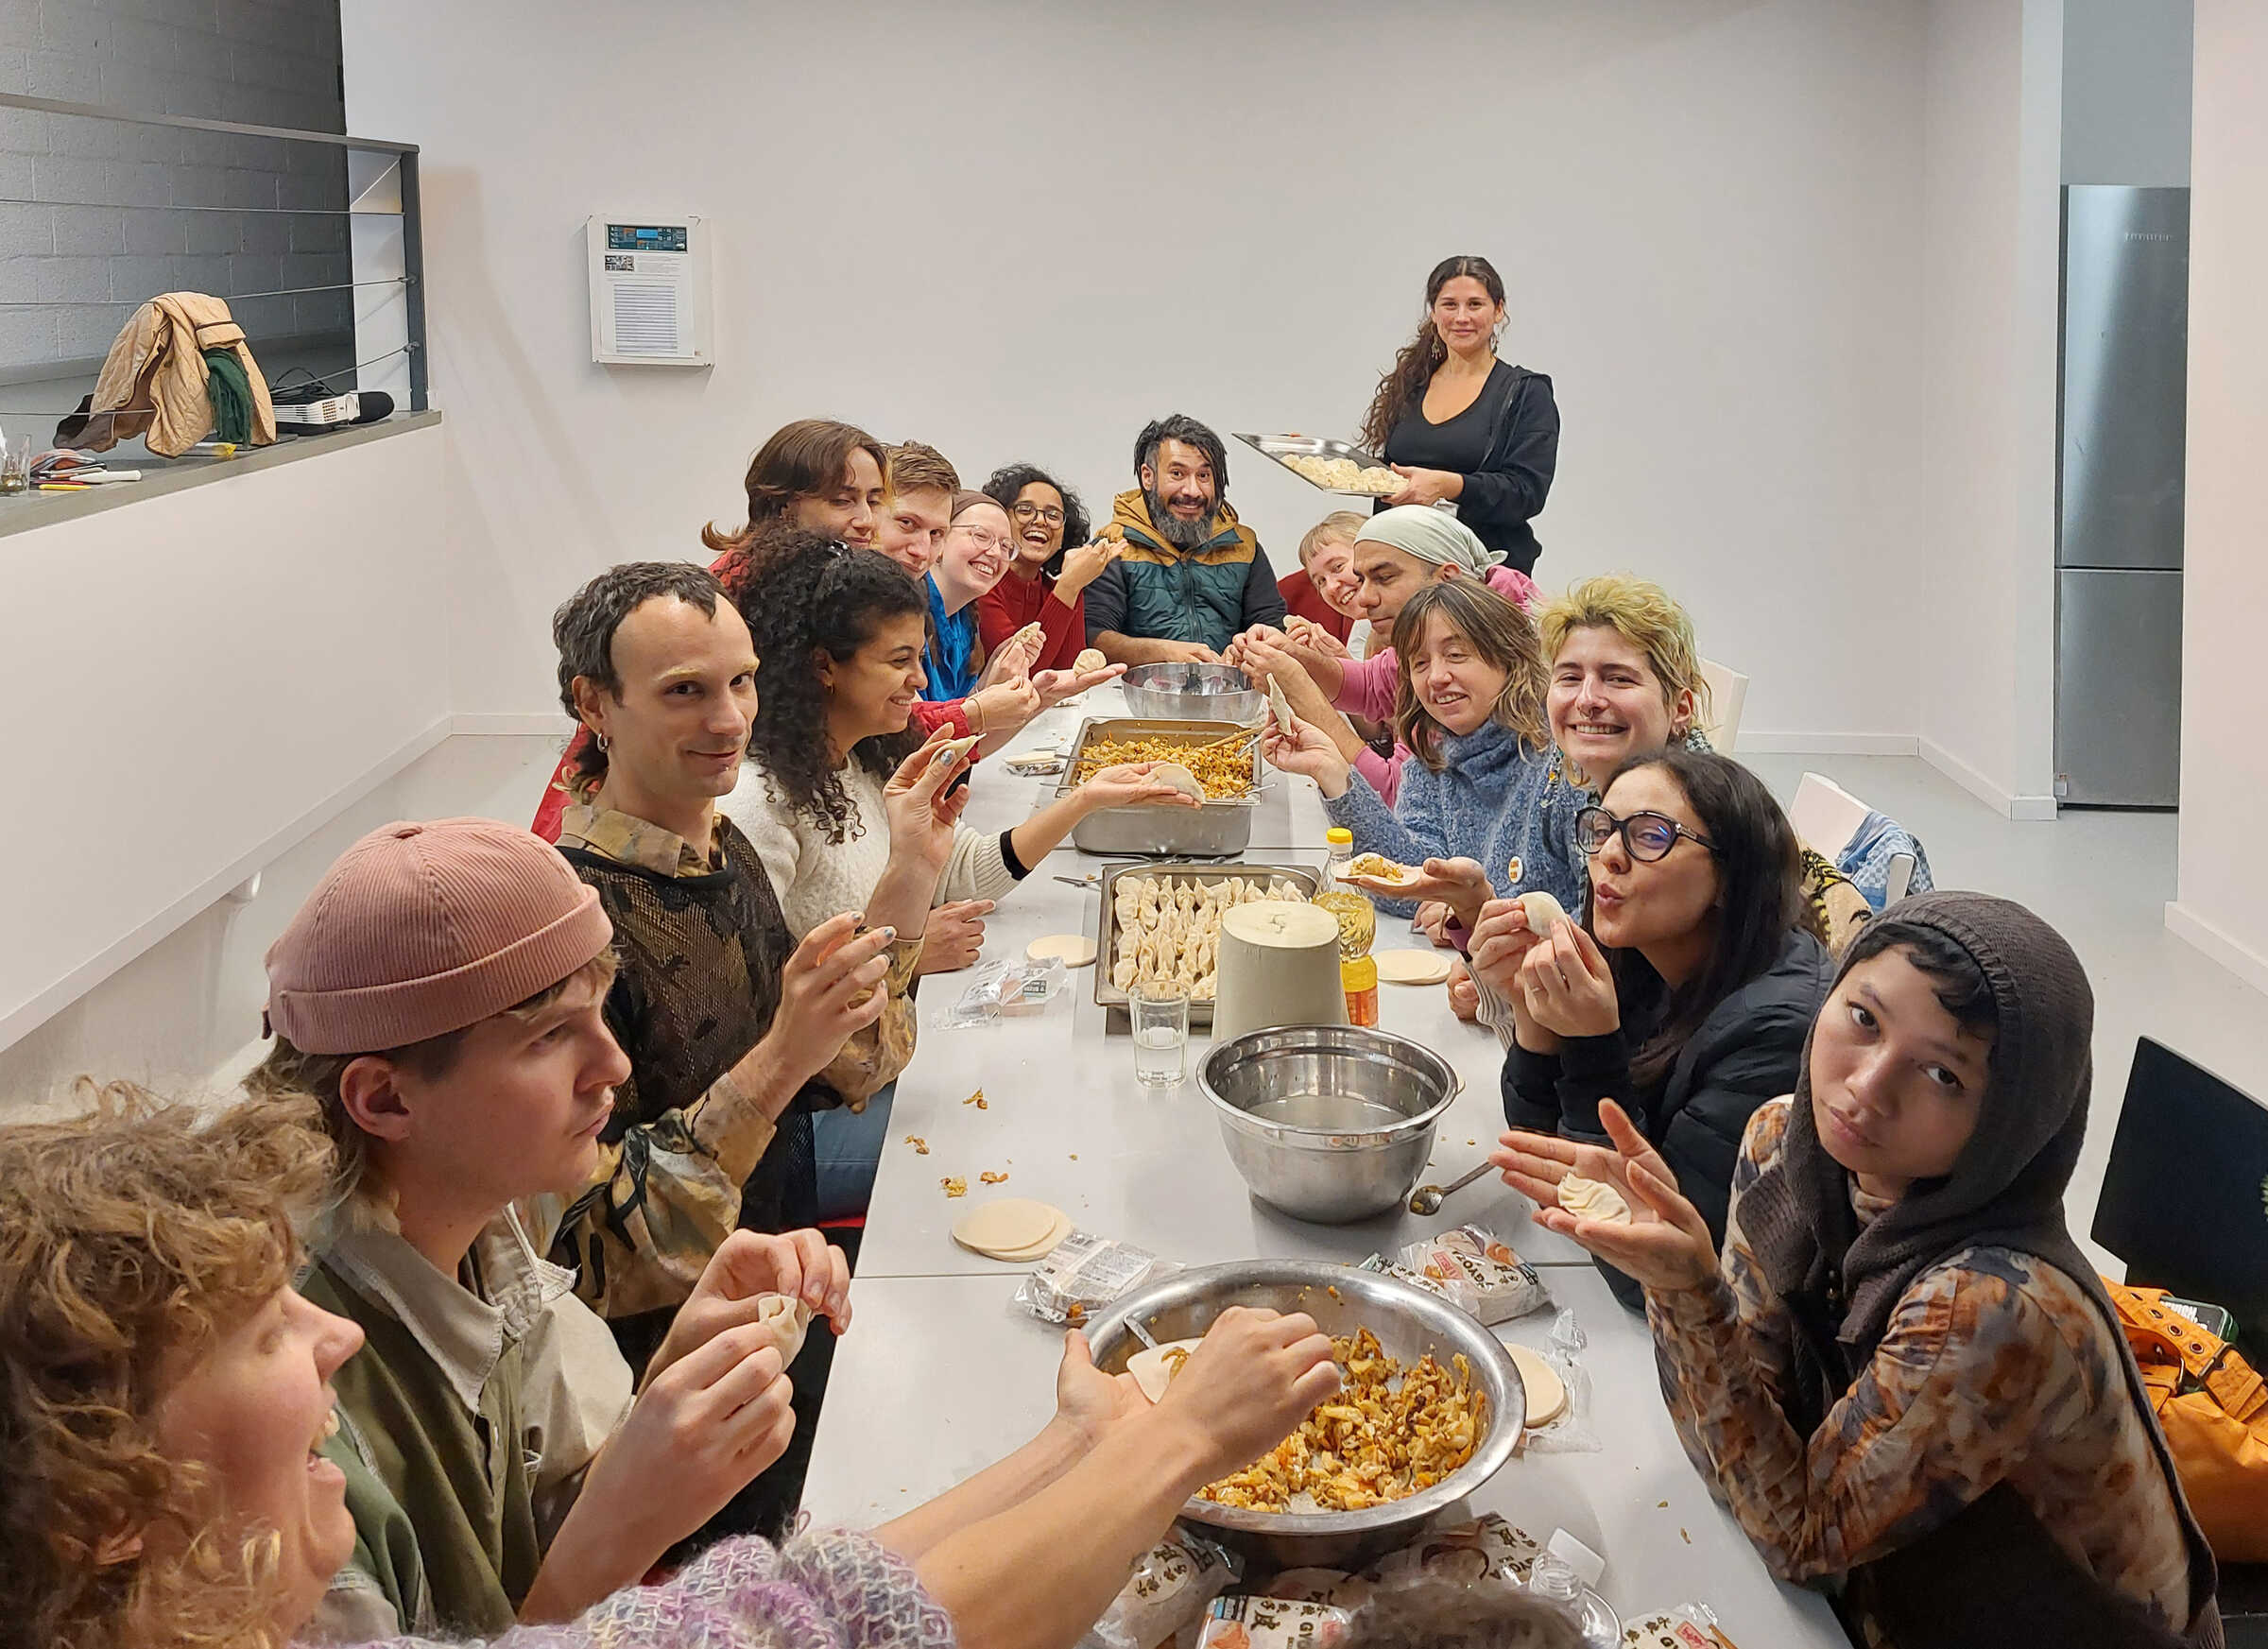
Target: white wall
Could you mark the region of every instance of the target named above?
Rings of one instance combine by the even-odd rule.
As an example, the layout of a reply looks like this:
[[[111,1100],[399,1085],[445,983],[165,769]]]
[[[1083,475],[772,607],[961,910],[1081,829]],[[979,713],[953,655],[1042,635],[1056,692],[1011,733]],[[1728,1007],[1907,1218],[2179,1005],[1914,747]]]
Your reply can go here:
[[[1448,252],[1486,252],[1512,287],[1507,355],[1554,375],[1566,424],[1561,472],[1541,529],[1545,584],[1616,565],[1656,574],[1694,609],[1707,651],[1753,676],[1748,729],[1913,735],[1918,706],[1907,671],[1869,660],[1851,639],[1904,613],[1920,522],[1920,8],[1873,0],[1694,0],[1651,8],[1452,0],[1392,8],[1280,0],[1119,8],[652,0],[635,12],[592,0],[393,0],[343,9],[350,129],[421,144],[434,398],[449,411],[449,510],[460,513],[456,708],[475,713],[552,711],[548,613],[585,575],[621,557],[693,555],[702,520],[738,521],[747,453],[783,420],[825,413],[940,445],[971,479],[1014,457],[1059,465],[1096,505],[1128,481],[1130,438],[1146,418],[1177,407],[1232,429],[1350,430],[1381,369],[1418,319],[1423,272]],[[717,228],[717,368],[705,374],[590,365],[581,225],[592,212],[703,212]],[[1232,494],[1282,561],[1329,500],[1238,447]]]
[[[2254,0],[2198,0],[2196,28],[2189,364],[2181,816],[2178,901],[2168,911],[2169,925],[2268,989],[2268,872],[2261,858],[2259,822],[2268,804],[2268,749],[2257,729],[2262,616],[2268,613],[2268,558],[2261,553],[2258,473],[2268,440],[2268,410],[2259,390],[2268,374],[2268,316],[2260,301],[2268,282],[2268,107],[2259,94],[2268,79],[2268,10]]]
[[[1923,132],[1921,394],[1924,438],[1918,548],[1904,568],[1925,604],[1926,626],[1900,649],[1917,688],[1923,755],[2015,816],[2053,816],[2053,536],[2061,24],[2060,0],[1930,0]]]
[[[2064,0],[2062,180],[2065,183],[2185,187],[2190,181],[2193,39],[2191,0]]]
[[[9,1044],[209,906],[226,890],[445,734],[449,712],[448,635],[435,621],[435,593],[446,588],[439,429],[428,426],[0,539],[0,658],[8,661],[9,805],[0,813],[0,861],[9,865],[5,943],[0,943],[0,1049]]]
[[[140,1082],[174,1097],[219,1091],[252,1061],[266,997],[265,953],[333,861],[360,835],[391,821],[468,814],[523,821],[531,817],[560,746],[551,737],[452,736],[352,802],[262,867],[257,896],[246,903],[225,898],[213,903],[0,1054],[0,1121],[20,1117],[43,1102],[68,1103],[72,1084],[81,1074]]]

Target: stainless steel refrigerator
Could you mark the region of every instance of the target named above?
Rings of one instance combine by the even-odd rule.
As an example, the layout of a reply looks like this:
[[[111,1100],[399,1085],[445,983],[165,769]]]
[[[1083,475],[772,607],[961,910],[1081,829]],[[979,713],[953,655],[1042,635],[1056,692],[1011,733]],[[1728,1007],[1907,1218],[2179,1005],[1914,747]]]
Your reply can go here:
[[[2056,796],[2069,805],[2173,807],[2178,803],[2189,195],[2187,188],[2072,185],[2064,188],[2059,404],[2059,496],[2057,517]]]

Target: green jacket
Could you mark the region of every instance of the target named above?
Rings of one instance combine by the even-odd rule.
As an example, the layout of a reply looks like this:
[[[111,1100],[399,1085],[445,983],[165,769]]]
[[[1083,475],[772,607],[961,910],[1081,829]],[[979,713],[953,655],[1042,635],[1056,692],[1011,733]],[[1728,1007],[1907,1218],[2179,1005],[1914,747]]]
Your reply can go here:
[[[1111,522],[1098,537],[1123,541],[1127,547],[1089,588],[1084,598],[1089,639],[1109,630],[1135,638],[1201,643],[1219,653],[1241,631],[1257,623],[1281,624],[1286,610],[1268,560],[1257,539],[1224,501],[1217,509],[1215,534],[1198,548],[1184,552],[1168,544],[1151,523],[1144,495],[1138,488],[1116,496]]]

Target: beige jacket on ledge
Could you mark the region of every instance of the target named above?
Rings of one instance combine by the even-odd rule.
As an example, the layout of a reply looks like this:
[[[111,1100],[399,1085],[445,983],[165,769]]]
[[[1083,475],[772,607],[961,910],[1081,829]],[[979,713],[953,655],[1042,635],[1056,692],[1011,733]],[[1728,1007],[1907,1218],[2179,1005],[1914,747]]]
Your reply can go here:
[[[246,370],[254,404],[250,443],[263,446],[276,440],[276,425],[267,386],[224,301],[197,292],[173,292],[157,297],[137,309],[110,349],[93,395],[89,426],[78,445],[100,451],[147,431],[146,444],[154,454],[176,457],[208,436],[214,425],[204,350],[230,348]]]

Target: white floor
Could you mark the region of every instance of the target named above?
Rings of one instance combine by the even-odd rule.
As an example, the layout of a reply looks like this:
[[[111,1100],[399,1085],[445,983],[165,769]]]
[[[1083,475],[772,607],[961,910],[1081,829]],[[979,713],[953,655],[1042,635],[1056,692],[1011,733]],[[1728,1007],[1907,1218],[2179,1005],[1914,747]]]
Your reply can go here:
[[[2169,814],[2069,813],[2054,822],[2011,823],[1916,758],[1758,756],[1744,757],[1785,802],[1809,766],[1909,826],[1924,842],[1939,886],[1988,889],[2029,904],[2064,933],[2088,967],[2097,996],[2095,1099],[2087,1151],[2069,1200],[2073,1230],[2084,1237],[2098,1192],[2137,1037],[2148,1034],[2255,1095],[2268,1095],[2268,999],[2164,930],[2162,906],[2174,895],[2175,817]],[[331,857],[357,834],[392,817],[477,813],[524,821],[532,816],[561,740],[546,736],[455,736],[375,796],[271,867],[264,896],[251,906],[201,919],[12,1048],[0,1051],[0,1112],[23,1113],[80,1070],[167,1081],[177,1073],[230,1076],[250,1052],[242,1039],[257,1029],[261,953]]]

